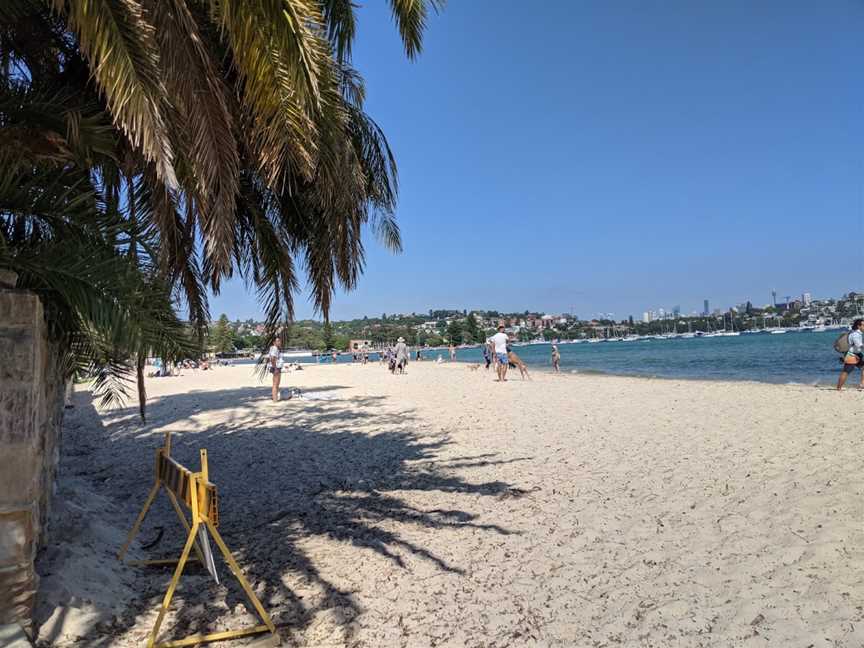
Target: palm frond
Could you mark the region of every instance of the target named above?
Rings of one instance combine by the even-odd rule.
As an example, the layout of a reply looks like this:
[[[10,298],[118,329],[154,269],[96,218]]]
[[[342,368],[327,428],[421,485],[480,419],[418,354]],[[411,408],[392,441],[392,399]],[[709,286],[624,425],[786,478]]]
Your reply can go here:
[[[80,92],[74,92],[69,88],[43,89],[11,80],[9,84],[0,84],[0,137],[6,147],[17,149],[20,164],[37,164],[46,161],[62,164],[74,162],[82,168],[88,167],[98,159],[113,156],[116,148],[116,139],[114,130],[107,115],[94,103],[82,99]]]
[[[322,0],[322,13],[328,36],[338,61],[345,62],[351,58],[352,47],[356,31],[355,7],[352,0]]]
[[[163,100],[165,90],[158,73],[158,51],[154,37],[154,29],[147,19],[139,0],[52,0],[54,8],[67,19],[71,30],[76,34],[81,50],[90,62],[90,68],[99,87],[104,94],[115,122],[129,139],[133,146],[143,152],[147,160],[155,162],[161,178],[170,186],[176,186],[172,147],[163,112]]]
[[[184,0],[147,0],[156,29],[160,52],[160,63],[164,74],[166,87],[172,98],[181,123],[179,127],[188,142],[192,185],[186,189],[196,197],[200,205],[201,225],[207,254],[216,272],[226,273],[231,260],[236,202],[239,182],[239,155],[234,131],[235,125],[227,100],[228,90],[220,71],[214,63],[212,53],[207,49],[205,36]]]
[[[244,127],[248,129],[250,143],[260,169],[271,183],[289,168],[303,176],[311,176],[317,155],[316,140],[317,136],[316,115],[321,106],[321,76],[333,65],[328,44],[323,34],[322,19],[318,3],[311,0],[258,0],[251,2],[232,0],[210,0],[211,9],[230,48],[231,63],[237,71],[245,116]]]
[[[444,0],[390,0],[391,10],[405,48],[406,54],[410,60],[417,57],[422,49],[422,39],[426,26],[428,14],[430,8],[437,12],[444,7]]]

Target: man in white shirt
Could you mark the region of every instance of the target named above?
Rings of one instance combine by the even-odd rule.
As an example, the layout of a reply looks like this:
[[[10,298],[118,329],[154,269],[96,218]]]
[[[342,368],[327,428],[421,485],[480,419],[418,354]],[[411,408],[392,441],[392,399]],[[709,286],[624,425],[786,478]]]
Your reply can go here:
[[[487,342],[492,344],[494,348],[494,352],[498,361],[497,367],[498,381],[501,382],[506,381],[506,375],[509,364],[507,348],[508,337],[504,332],[504,326],[499,324],[497,333],[489,338]]]
[[[848,335],[848,350],[843,359],[843,364],[837,386],[838,391],[842,389],[849,375],[856,368],[861,369],[861,380],[859,384],[859,389],[864,389],[864,319],[857,319],[853,322],[851,331]]]
[[[276,337],[269,351],[268,356],[269,368],[272,374],[272,400],[275,402],[281,400],[281,397],[279,389],[281,380],[281,374],[284,363],[281,352],[281,343],[279,337]]]

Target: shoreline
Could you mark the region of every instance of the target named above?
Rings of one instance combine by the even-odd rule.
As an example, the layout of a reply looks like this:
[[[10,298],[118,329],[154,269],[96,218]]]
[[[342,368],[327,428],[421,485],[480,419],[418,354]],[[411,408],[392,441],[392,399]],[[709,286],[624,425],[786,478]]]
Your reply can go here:
[[[727,384],[731,385],[748,384],[763,386],[790,387],[800,387],[822,389],[835,386],[836,382],[825,382],[815,383],[763,381],[751,379],[712,378],[708,377],[679,377],[656,375],[618,373],[593,369],[579,370],[575,369],[567,370],[562,369],[557,375],[550,366],[544,367],[526,364],[529,372],[553,376],[613,378],[644,380],[702,382],[709,384]],[[479,364],[474,361],[458,359],[454,362],[445,361],[439,364],[433,360],[429,361],[425,360],[421,364],[432,364],[437,366],[466,365]],[[858,391],[853,381],[849,381],[843,391]],[[508,376],[515,371],[518,377],[518,369],[508,369]],[[418,364],[416,360],[410,360],[409,369],[412,364]],[[485,371],[481,362],[479,371]],[[334,366],[332,365],[318,365],[314,364],[311,366]],[[517,377],[515,383],[522,379]],[[348,366],[354,363],[343,363]]]

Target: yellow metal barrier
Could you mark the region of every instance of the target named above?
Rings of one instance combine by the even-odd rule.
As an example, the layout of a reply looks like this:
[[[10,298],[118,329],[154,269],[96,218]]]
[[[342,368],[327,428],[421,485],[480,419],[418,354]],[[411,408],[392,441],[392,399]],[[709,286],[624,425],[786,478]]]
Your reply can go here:
[[[157,618],[147,643],[147,648],[170,648],[193,645],[242,637],[269,631],[277,641],[275,626],[252,589],[217,530],[218,522],[218,500],[216,486],[210,482],[206,449],[200,450],[201,468],[200,472],[192,472],[171,458],[171,433],[167,431],[163,448],[157,449],[155,463],[155,481],[118,557],[121,561],[135,565],[177,564],[165,595]],[[215,579],[216,575],[206,533],[198,533],[205,529],[210,532],[230,569],[260,617],[264,624],[242,629],[206,634],[197,634],[178,640],[156,643],[160,628],[169,607],[183,570],[193,548],[197,557],[211,572]],[[180,521],[187,532],[187,538],[179,559],[159,560],[125,561],[125,556],[160,488],[164,488]],[[181,501],[191,514],[191,523],[186,517],[180,505]]]

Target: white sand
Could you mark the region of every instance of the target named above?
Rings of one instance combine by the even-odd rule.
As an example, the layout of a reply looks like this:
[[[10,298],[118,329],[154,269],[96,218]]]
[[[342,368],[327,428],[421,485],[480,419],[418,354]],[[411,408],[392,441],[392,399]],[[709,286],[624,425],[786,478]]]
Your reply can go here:
[[[294,400],[273,405],[247,366],[148,381],[151,420],[142,429],[132,409],[104,413],[101,429],[81,394],[64,443],[83,454],[64,458],[65,472],[100,471],[89,498],[102,497],[97,515],[78,536],[114,541],[112,533],[93,533],[93,524],[128,529],[150,485],[153,453],[166,429],[177,432],[175,456],[196,467],[198,447],[208,448],[212,478],[220,488],[222,531],[282,630],[283,645],[320,646],[851,646],[864,646],[864,444],[861,421],[864,394],[807,387],[537,374],[532,382],[493,383],[491,374],[458,366],[412,363],[406,376],[393,376],[380,366],[316,366],[284,378],[283,384],[332,396],[331,400]],[[69,613],[70,633],[54,628],[55,645],[142,646],[169,574],[119,566],[109,556],[117,547],[93,546],[88,550],[105,559],[99,577],[116,600],[108,607],[95,594],[87,613],[112,608],[102,627]],[[183,581],[177,603],[180,631],[235,627],[251,621],[236,587],[217,587],[195,569]],[[145,542],[163,525],[166,534],[152,553],[179,553],[182,536],[163,499],[142,533]],[[61,587],[76,587],[62,576],[80,570],[81,556],[53,565]]]

